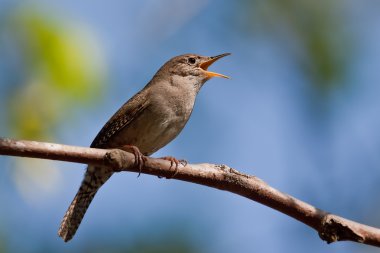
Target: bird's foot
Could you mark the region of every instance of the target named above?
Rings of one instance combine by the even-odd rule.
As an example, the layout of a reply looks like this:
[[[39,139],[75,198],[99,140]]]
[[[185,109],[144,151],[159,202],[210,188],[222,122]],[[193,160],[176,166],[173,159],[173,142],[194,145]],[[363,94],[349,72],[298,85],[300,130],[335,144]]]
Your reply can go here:
[[[138,148],[137,146],[130,145],[126,145],[119,148],[127,152],[133,153],[135,157],[135,165],[139,170],[138,178],[141,175],[142,169],[146,160],[145,156],[144,156]]]
[[[175,157],[169,156],[164,156],[166,157],[161,157],[161,159],[166,160],[171,162],[170,169],[175,165],[173,174],[169,177],[166,178],[170,179],[175,177],[175,176],[178,172],[178,168],[179,164],[183,165],[185,167],[188,163],[187,161],[182,159],[180,160],[176,159]]]

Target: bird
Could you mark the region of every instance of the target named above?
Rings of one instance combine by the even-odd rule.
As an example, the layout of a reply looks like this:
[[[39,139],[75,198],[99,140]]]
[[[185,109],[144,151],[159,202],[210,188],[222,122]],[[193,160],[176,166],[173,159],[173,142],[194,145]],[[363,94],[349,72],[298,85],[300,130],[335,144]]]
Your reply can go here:
[[[129,148],[136,156],[136,161],[142,161],[141,157],[151,155],[177,137],[189,119],[193,109],[197,95],[204,83],[214,77],[230,78],[229,77],[215,72],[209,71],[208,67],[218,60],[230,54],[226,53],[215,56],[203,56],[195,54],[186,54],[174,57],[165,63],[156,73],[146,86],[131,98],[110,118],[97,135],[90,146],[92,148],[108,149],[121,148]],[[100,187],[111,177],[114,172],[108,168],[94,165],[88,165],[82,182],[77,193],[72,201],[63,218],[58,232],[59,236],[66,242],[72,239],[76,232],[90,204]],[[175,162],[178,167],[178,160],[172,157],[164,157]]]

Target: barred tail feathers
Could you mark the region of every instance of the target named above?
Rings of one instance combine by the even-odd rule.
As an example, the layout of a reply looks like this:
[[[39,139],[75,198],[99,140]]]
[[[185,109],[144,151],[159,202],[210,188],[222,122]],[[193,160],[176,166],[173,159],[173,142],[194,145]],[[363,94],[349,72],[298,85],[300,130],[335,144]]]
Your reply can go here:
[[[79,189],[77,193],[66,212],[62,220],[58,233],[59,236],[66,242],[73,238],[90,204],[99,188],[108,180],[112,173],[103,170],[105,169],[89,165],[87,169],[85,176]]]

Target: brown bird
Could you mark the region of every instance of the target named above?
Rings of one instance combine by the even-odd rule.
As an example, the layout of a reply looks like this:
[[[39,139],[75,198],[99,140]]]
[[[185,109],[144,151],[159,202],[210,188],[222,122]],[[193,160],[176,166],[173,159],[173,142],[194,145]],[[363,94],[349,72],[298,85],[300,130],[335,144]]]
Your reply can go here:
[[[208,71],[208,67],[219,59],[230,54],[226,53],[217,56],[207,57],[194,54],[187,54],[178,56],[171,59],[162,66],[144,88],[130,99],[111,117],[98,134],[92,143],[90,147],[108,149],[129,146],[136,156],[136,160],[140,160],[142,154],[147,156],[152,154],[173,140],[182,130],[191,115],[197,94],[205,82],[213,77],[229,78],[224,75]],[[74,236],[91,202],[99,188],[110,178],[113,172],[106,168],[89,165],[79,190],[65,214],[57,234],[66,242]],[[173,158],[175,162],[179,161]]]

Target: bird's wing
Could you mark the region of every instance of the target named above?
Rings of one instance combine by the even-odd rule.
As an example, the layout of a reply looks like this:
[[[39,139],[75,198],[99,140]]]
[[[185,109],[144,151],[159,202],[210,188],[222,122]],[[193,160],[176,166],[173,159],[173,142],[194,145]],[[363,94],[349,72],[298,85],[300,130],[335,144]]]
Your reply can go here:
[[[109,140],[113,136],[125,127],[132,121],[138,117],[148,106],[148,100],[143,98],[145,97],[139,92],[124,104],[108,121],[97,135],[93,141],[90,147],[95,148],[106,148]]]

